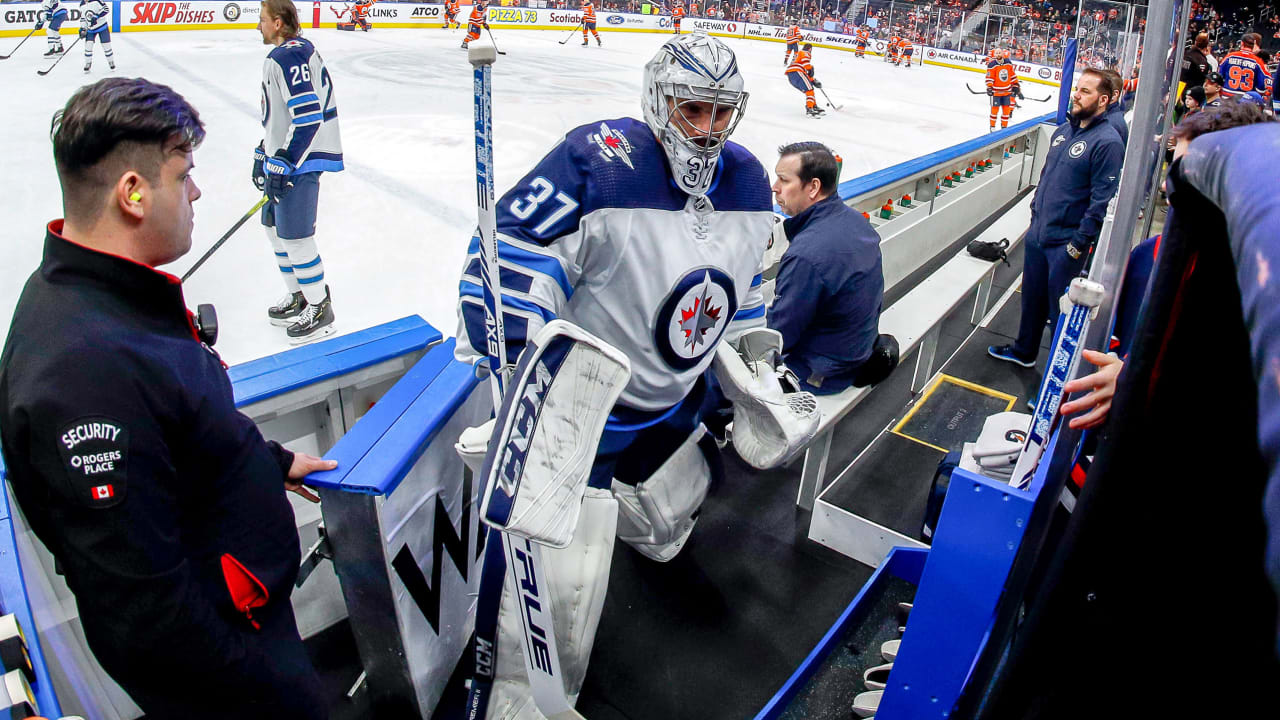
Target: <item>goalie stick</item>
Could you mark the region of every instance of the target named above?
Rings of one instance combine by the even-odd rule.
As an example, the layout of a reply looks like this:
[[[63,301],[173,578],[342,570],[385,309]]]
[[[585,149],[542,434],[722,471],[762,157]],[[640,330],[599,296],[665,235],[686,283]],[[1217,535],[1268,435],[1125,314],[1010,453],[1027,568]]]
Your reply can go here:
[[[70,54],[71,50],[77,45],[81,38],[78,35],[75,40],[54,62],[49,68],[42,70],[38,70],[37,74],[41,76],[45,76],[55,68],[61,61],[63,59]]]
[[[4,55],[0,55],[0,60],[7,59],[17,52],[18,49],[37,31],[33,28],[19,43],[9,54]]]
[[[495,412],[503,407],[503,389],[510,377],[506,356],[496,224],[493,166],[491,69],[496,59],[497,46],[469,48],[468,60],[473,67],[473,88],[479,247],[484,300],[486,345],[490,366]],[[477,605],[476,629],[473,644],[474,662],[472,683],[468,694],[467,711],[469,720],[484,720],[494,682],[498,620],[506,565],[515,587],[521,587],[521,575],[538,587],[537,578],[545,578],[539,544],[525,539],[515,538],[492,527],[487,531],[485,556]],[[563,687],[558,654],[555,646],[554,627],[549,596],[543,612],[531,618],[529,611],[520,615],[525,644],[523,653],[535,704],[549,719],[582,718],[570,706]],[[548,649],[535,656],[534,645]],[[493,456],[496,443],[491,439],[489,457]],[[546,632],[539,631],[539,627],[551,629],[549,643]],[[488,497],[487,483],[481,490],[482,497]],[[526,601],[526,610],[534,607]]]
[[[1064,395],[1063,387],[1078,365],[1082,340],[1104,297],[1104,288],[1100,283],[1078,276],[1070,284],[1066,298],[1070,304],[1063,326],[1055,342],[1023,448],[1019,454],[1009,484],[1018,489],[1026,489],[1034,474],[1058,418],[1058,410]]]

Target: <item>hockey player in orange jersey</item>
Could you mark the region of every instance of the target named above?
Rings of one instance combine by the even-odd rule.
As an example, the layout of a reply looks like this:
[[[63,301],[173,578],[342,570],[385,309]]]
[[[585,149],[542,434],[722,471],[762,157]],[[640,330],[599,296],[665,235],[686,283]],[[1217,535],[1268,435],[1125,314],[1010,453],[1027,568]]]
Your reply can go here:
[[[462,49],[467,49],[470,42],[479,38],[481,29],[490,30],[486,19],[487,7],[484,0],[475,0],[468,21],[468,32],[461,45]]]
[[[802,40],[802,34],[799,25],[792,25],[787,31],[785,40],[786,44],[786,51],[784,59],[784,66],[790,66],[792,55],[799,52],[800,44]]]
[[[896,65],[899,61],[899,47],[901,40],[900,36],[893,34],[887,42],[884,59]]]
[[[869,40],[869,31],[866,24],[858,27],[855,33],[855,43],[856,47],[855,58],[865,58],[865,53]]]
[[[459,0],[445,0],[444,9],[446,17],[442,28],[448,29],[451,23],[455,29],[459,28],[460,24],[457,18],[459,11]]]
[[[806,112],[808,116],[816,118],[821,116],[826,112],[817,105],[814,94],[814,87],[821,87],[820,82],[815,79],[811,60],[812,44],[805,43],[785,70],[788,80],[792,86],[804,93],[806,98]]]
[[[1001,128],[1007,128],[1015,105],[1014,97],[1022,98],[1020,84],[1013,64],[1009,59],[1009,50],[1001,50],[998,54],[999,58],[991,60],[986,75],[986,91],[991,100],[989,131],[995,131],[997,115],[1001,116]]]
[[[913,43],[908,38],[904,36],[900,39],[899,46],[900,65],[901,63],[907,68],[911,68],[914,49]]]
[[[349,22],[338,22],[335,27],[340,30],[353,31],[358,27],[366,32],[373,26],[368,22],[367,16],[373,4],[374,0],[357,0],[354,4],[349,7],[350,17]]]
[[[671,11],[673,30],[673,34],[681,34],[681,21],[686,13],[683,3],[679,0],[675,1],[672,6]]]
[[[584,47],[589,45],[588,36],[588,32],[592,33],[597,41],[598,46],[603,46],[597,30],[597,17],[594,5],[592,0],[585,0],[581,6],[582,16],[581,20],[583,40],[582,44]]]

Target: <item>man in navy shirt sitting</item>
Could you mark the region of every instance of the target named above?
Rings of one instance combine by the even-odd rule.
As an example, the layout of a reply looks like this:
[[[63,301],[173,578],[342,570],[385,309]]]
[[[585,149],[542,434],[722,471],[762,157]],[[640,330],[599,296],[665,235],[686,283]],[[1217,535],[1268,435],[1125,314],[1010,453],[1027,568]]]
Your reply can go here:
[[[865,217],[843,203],[836,192],[838,174],[836,158],[828,148],[817,142],[799,142],[781,147],[773,189],[777,203],[789,217],[783,224],[790,245],[782,257],[776,280],[776,296],[767,318],[768,326],[783,335],[783,361],[799,378],[804,389],[821,394],[836,393],[854,384],[863,385],[878,381],[881,377],[867,377],[863,367],[871,357],[878,338],[878,322],[883,300],[883,280],[880,238]]]

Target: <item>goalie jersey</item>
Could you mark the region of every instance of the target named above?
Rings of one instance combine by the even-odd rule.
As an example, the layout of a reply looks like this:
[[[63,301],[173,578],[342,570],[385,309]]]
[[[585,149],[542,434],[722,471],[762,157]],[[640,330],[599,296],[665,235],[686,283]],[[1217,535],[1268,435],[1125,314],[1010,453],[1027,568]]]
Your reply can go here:
[[[310,41],[299,37],[285,42],[271,51],[264,63],[262,87],[262,122],[265,130],[264,149],[268,156],[278,155],[282,149],[297,173],[325,171],[340,171],[344,168],[333,82],[320,56]]]
[[[566,319],[620,349],[631,360],[632,378],[617,402],[624,407],[649,413],[677,406],[712,361],[719,340],[764,323],[765,309],[761,288],[763,257],[774,223],[770,182],[762,165],[747,149],[728,141],[720,154],[716,175],[705,199],[693,199],[675,186],[663,151],[647,123],[624,117],[575,128],[496,204],[504,324],[509,361],[514,363],[528,338],[554,317]],[[460,284],[457,358],[470,363],[486,355],[484,309],[478,236],[472,236]]]

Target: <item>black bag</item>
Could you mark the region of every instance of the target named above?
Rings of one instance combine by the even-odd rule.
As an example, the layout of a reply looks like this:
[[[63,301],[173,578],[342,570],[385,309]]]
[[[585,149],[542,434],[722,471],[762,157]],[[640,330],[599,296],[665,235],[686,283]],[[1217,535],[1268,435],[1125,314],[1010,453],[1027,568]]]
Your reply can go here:
[[[858,387],[863,387],[879,383],[888,377],[899,362],[899,345],[894,336],[887,334],[879,334],[875,340],[871,354],[855,372],[852,384]]]
[[[953,470],[958,466],[961,460],[961,451],[957,450],[949,453],[940,461],[934,476],[928,498],[920,536],[920,540],[930,545],[936,529]]]
[[[993,261],[1002,261],[1007,265],[1009,265],[1006,251],[1010,244],[1008,238],[1003,238],[997,242],[986,242],[978,240],[974,240],[969,243],[967,247],[968,253],[972,256],[982,260]]]

